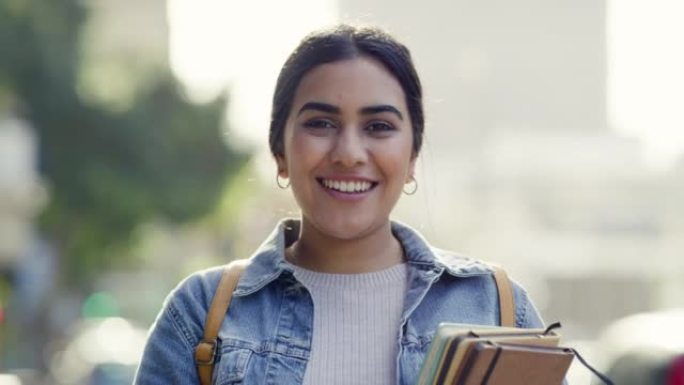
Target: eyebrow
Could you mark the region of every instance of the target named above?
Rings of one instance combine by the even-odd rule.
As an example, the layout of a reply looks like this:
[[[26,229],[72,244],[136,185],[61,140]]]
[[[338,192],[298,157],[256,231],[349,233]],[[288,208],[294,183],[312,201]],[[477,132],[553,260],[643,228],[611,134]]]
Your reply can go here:
[[[331,104],[319,102],[308,102],[303,105],[298,112],[299,115],[308,110],[319,111],[327,113],[338,114],[341,112],[340,108]],[[387,112],[395,114],[401,120],[403,120],[403,116],[399,110],[393,106],[389,105],[374,105],[361,108],[360,110],[360,114],[365,115],[370,115]]]
[[[361,114],[365,115],[369,115],[387,112],[396,114],[399,119],[403,121],[403,117],[400,111],[396,108],[390,105],[377,105],[375,106],[371,106],[365,107],[360,110]]]
[[[340,108],[330,104],[318,102],[308,102],[301,107],[298,113],[298,115],[302,114],[303,112],[308,110],[319,111],[329,113],[340,114]]]

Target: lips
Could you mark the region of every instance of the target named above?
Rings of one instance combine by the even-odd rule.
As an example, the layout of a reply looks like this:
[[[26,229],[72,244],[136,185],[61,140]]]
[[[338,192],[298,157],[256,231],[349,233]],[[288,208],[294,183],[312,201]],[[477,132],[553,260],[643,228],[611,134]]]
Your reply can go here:
[[[316,178],[321,186],[329,190],[350,194],[362,194],[374,188],[378,183],[373,181],[356,179],[340,179],[320,178]]]

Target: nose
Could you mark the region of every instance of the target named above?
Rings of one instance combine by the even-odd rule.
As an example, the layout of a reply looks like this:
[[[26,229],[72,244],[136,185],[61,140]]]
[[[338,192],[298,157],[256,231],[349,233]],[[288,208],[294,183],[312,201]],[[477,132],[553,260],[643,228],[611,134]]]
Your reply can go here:
[[[351,168],[366,163],[368,154],[365,141],[364,141],[361,133],[354,127],[346,127],[336,136],[334,145],[331,152],[331,160],[335,163],[347,168]]]

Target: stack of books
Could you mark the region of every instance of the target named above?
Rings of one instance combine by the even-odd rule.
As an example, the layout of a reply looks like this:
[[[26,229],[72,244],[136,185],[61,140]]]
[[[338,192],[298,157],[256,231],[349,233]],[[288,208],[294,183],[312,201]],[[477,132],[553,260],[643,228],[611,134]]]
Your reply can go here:
[[[445,323],[440,325],[430,347],[419,376],[418,385],[561,385],[574,357],[574,350],[567,348],[559,347],[560,336],[553,330],[553,326],[546,329],[526,329]]]

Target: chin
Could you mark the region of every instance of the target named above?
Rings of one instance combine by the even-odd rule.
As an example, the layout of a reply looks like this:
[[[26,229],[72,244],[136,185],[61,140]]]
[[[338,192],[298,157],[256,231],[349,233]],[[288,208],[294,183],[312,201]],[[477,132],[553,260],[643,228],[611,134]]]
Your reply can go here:
[[[346,217],[344,218],[320,218],[311,222],[318,232],[329,237],[341,240],[351,241],[357,239],[363,238],[373,233],[385,224],[389,219],[382,221]]]

